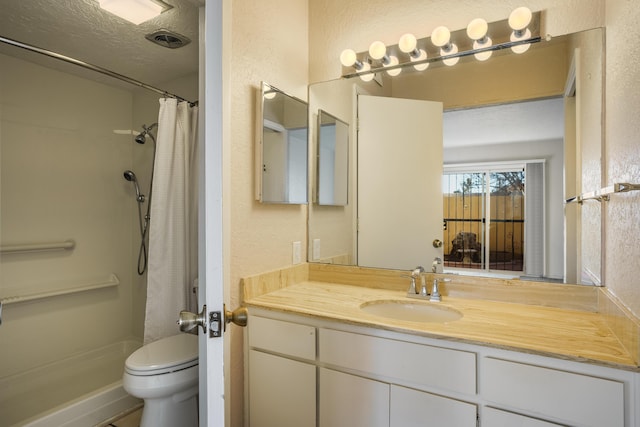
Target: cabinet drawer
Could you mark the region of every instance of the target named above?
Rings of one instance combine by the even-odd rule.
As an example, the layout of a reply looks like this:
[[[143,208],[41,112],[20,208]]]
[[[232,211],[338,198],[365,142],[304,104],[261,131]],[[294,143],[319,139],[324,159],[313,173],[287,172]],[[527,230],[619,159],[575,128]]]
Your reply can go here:
[[[248,325],[249,347],[269,351],[295,357],[311,360],[315,360],[316,352],[316,331],[315,327],[260,317],[251,316]]]
[[[624,427],[624,384],[621,382],[552,369],[492,358],[483,359],[480,392],[491,402],[524,411],[540,418],[552,418],[585,426],[602,427]]]
[[[561,425],[540,420],[492,408],[485,408],[482,419],[481,426],[486,427],[562,427]]]
[[[399,386],[391,386],[391,396],[390,427],[457,426],[476,426],[477,409],[476,405]]]
[[[321,362],[333,365],[397,379],[430,387],[462,393],[476,394],[476,357],[475,353],[447,349],[332,330],[319,329],[319,358]]]

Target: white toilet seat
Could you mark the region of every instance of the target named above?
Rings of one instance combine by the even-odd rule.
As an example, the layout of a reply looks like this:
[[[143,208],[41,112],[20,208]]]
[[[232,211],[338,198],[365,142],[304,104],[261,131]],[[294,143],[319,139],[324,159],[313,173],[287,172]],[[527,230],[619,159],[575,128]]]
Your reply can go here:
[[[125,362],[125,372],[131,375],[138,376],[148,376],[161,375],[186,369],[194,366],[198,364],[198,338],[196,335],[183,333],[161,339],[143,346],[130,355]]]
[[[198,427],[198,336],[190,334],[181,334],[164,338],[141,347],[128,357],[125,363],[125,371],[123,375],[123,387],[131,395],[145,400],[140,427]]]

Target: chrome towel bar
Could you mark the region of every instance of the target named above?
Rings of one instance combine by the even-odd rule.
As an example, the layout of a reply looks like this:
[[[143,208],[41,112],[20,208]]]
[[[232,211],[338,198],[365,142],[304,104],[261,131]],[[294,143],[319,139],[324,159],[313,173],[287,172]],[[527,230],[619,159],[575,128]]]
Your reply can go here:
[[[577,203],[581,204],[585,201],[589,200],[606,201],[610,200],[610,195],[614,194],[640,190],[640,184],[622,183],[614,183],[614,184],[595,191],[585,193],[565,200],[565,204],[573,203]]]

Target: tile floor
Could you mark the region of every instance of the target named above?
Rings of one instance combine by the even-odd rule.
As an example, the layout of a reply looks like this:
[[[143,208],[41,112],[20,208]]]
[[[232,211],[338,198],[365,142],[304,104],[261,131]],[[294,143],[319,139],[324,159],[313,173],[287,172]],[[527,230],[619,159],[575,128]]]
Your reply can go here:
[[[124,415],[114,420],[107,421],[106,423],[98,425],[101,427],[139,427],[142,414],[142,407],[132,412],[127,413]]]

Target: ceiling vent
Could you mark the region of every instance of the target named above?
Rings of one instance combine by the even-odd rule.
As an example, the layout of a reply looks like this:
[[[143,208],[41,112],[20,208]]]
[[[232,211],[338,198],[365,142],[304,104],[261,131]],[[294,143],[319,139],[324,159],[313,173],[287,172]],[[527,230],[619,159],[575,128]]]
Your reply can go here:
[[[164,47],[168,48],[173,49],[179,48],[185,46],[192,41],[187,37],[169,30],[164,29],[160,29],[152,33],[145,35],[145,38],[152,42]]]

